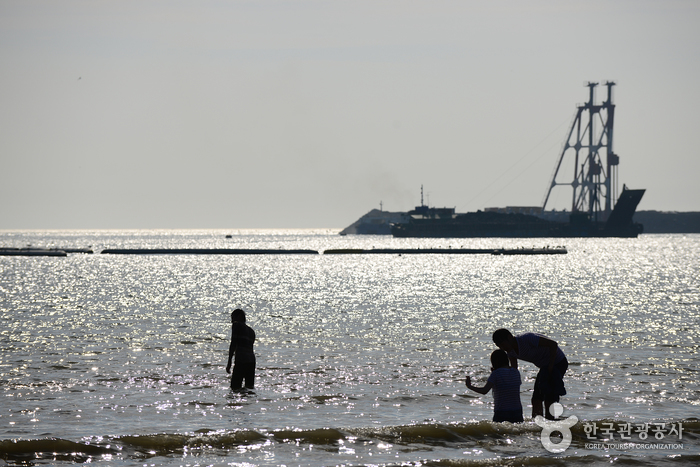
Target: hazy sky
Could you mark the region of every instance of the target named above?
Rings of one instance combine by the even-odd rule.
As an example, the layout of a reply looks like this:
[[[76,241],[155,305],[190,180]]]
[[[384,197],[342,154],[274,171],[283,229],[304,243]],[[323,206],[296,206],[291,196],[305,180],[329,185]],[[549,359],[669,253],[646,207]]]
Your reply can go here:
[[[330,1],[27,1],[1,0],[0,9],[0,229],[91,228],[343,228],[382,202],[386,211],[408,210],[419,203],[422,184],[430,205],[456,207],[459,213],[494,206],[541,204],[577,106],[587,100],[586,81],[616,81],[615,152],[620,155],[619,183],[648,190],[638,209],[700,211],[700,150],[700,1],[508,1]],[[562,187],[553,207],[570,207],[570,192]]]

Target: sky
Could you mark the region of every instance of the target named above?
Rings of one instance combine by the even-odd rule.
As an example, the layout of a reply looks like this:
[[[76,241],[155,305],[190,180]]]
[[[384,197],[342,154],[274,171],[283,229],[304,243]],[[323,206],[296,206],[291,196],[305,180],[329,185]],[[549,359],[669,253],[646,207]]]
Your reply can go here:
[[[588,98],[587,82],[614,81],[615,124],[614,150],[620,157],[619,184],[647,190],[638,210],[700,211],[700,153],[697,142],[700,112],[700,1],[437,0],[73,1],[2,0],[0,8],[0,229],[344,228],[370,210],[407,211],[420,204],[423,185],[425,204],[467,212],[493,206],[541,206],[575,112]],[[570,208],[570,188],[558,187],[547,208]],[[598,86],[597,101],[605,96],[605,86]]]

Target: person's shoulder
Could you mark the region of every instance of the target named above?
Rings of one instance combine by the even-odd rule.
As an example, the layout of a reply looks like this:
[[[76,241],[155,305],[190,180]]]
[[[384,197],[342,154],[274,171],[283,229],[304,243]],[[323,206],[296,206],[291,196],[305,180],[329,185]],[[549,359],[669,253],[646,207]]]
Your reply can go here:
[[[539,342],[539,339],[544,336],[538,333],[532,332],[528,332],[515,336],[516,340],[520,342],[530,343],[534,343]]]
[[[507,376],[511,374],[510,370],[514,370],[514,368],[510,367],[503,367],[495,369],[494,369],[491,374],[492,376],[497,377],[502,377]]]
[[[503,372],[501,370],[505,369],[503,368],[498,368],[496,369],[492,369],[492,370],[489,376],[488,380],[493,380],[502,376]]]
[[[255,332],[253,329],[253,328],[246,324],[244,324],[244,328],[245,332],[250,338],[255,339]]]
[[[529,339],[533,338],[537,338],[541,337],[541,334],[533,332],[525,332],[527,333],[522,333],[515,336],[517,338],[515,339],[524,338]]]
[[[233,322],[231,327],[239,332],[248,332],[252,331],[252,328],[245,323],[243,322]]]

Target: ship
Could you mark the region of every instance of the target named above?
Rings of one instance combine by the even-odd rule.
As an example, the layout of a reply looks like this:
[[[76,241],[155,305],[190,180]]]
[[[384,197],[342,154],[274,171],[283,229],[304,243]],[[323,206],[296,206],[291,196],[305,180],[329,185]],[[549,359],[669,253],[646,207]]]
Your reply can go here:
[[[400,224],[408,221],[408,213],[404,212],[391,212],[383,210],[383,203],[380,203],[380,208],[371,210],[366,214],[361,217],[355,222],[341,231],[339,235],[391,235],[391,229],[393,224]]]
[[[603,84],[607,87],[607,99],[600,103],[595,102],[595,90],[599,83],[589,82],[589,101],[578,107],[542,206],[524,207],[491,208],[467,213],[456,213],[454,208],[434,208],[424,205],[421,197],[421,205],[410,211],[398,221],[391,223],[390,232],[395,237],[439,237],[443,238],[490,237],[528,238],[533,237],[610,237],[633,238],[643,232],[643,226],[633,220],[636,209],[644,194],[645,189],[629,189],[624,184],[618,192],[618,169],[620,158],[613,150],[613,137],[615,105],[612,100],[612,90],[615,83],[610,81]],[[573,193],[571,210],[546,210],[553,189],[563,185],[570,186]],[[573,179],[561,181],[565,176],[562,169],[564,165],[574,167]]]

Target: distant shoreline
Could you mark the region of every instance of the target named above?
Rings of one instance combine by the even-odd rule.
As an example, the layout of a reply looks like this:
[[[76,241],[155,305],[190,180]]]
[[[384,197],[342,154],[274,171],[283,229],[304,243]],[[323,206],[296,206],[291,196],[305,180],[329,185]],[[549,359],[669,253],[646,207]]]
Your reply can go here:
[[[642,224],[644,229],[643,234],[660,233],[700,233],[700,212],[672,212],[650,211],[639,211],[634,214],[633,219],[634,222]]]

